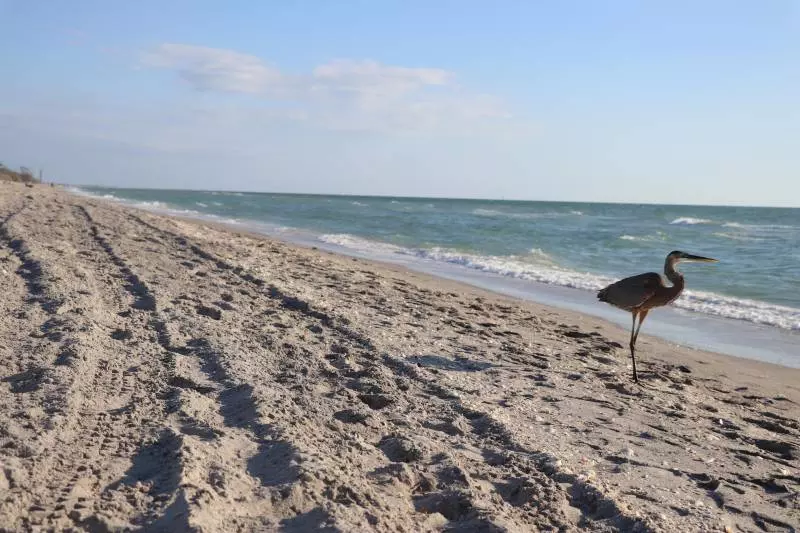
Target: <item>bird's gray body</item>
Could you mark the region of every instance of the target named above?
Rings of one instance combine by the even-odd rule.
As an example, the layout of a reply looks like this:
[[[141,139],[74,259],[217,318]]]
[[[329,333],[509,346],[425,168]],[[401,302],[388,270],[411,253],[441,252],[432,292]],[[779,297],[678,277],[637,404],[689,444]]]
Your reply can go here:
[[[638,381],[635,357],[635,345],[641,325],[651,309],[669,304],[680,296],[685,286],[684,276],[674,268],[679,261],[694,261],[713,262],[717,260],[693,255],[678,251],[673,251],[666,257],[664,270],[666,277],[673,285],[665,285],[664,278],[654,271],[625,278],[609,285],[598,292],[597,296],[599,300],[632,313],[633,320],[631,333],[630,346],[634,381]]]
[[[625,278],[610,285],[599,291],[597,296],[599,300],[610,304],[618,308],[628,311],[632,311],[646,303],[656,292],[659,288],[664,287],[663,279],[659,273],[652,272],[642,274]]]

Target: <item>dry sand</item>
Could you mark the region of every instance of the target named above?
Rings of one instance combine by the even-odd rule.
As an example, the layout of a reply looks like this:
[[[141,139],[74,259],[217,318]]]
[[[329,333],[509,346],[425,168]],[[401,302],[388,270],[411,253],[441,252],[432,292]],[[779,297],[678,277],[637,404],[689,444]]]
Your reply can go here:
[[[643,335],[639,343],[642,386],[632,385],[625,330],[600,320],[513,299],[394,267],[303,248],[206,224],[164,217],[71,195],[55,188],[0,184],[0,530],[151,531],[720,531],[793,531],[800,521],[800,371],[682,348]]]

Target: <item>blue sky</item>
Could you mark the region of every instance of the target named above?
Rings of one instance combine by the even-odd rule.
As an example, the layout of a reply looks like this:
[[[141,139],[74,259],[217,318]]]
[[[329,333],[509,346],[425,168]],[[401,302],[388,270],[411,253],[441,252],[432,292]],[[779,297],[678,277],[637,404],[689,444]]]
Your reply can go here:
[[[124,186],[555,200],[772,205],[800,206],[800,2],[787,0],[675,2],[605,1],[315,1],[285,2],[170,0],[136,2],[0,0],[0,69],[0,161],[44,169],[45,175],[64,182]]]

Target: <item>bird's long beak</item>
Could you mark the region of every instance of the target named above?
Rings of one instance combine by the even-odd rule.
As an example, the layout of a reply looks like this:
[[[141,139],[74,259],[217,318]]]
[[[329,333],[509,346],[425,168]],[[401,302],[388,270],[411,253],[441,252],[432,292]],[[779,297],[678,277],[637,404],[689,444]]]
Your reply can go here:
[[[700,256],[688,254],[684,254],[682,259],[686,261],[707,262],[718,262],[717,259]]]

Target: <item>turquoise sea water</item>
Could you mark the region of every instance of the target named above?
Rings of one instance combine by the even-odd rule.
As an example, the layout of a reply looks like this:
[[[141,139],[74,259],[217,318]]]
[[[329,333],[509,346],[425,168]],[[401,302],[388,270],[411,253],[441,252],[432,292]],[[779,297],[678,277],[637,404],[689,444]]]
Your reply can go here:
[[[675,305],[686,310],[800,333],[800,209],[572,203],[268,194],[200,191],[145,190],[80,187],[83,193],[153,209],[235,223],[291,240],[331,245],[376,258],[395,256],[424,265],[446,264],[489,275],[593,291],[618,278],[647,271],[662,271],[664,256],[674,249],[718,258],[719,264],[682,264],[688,288]]]

